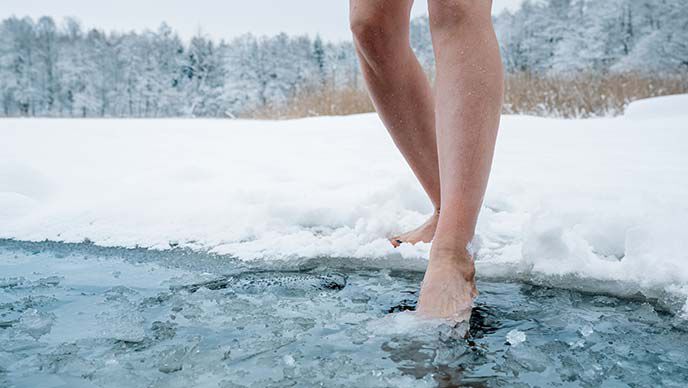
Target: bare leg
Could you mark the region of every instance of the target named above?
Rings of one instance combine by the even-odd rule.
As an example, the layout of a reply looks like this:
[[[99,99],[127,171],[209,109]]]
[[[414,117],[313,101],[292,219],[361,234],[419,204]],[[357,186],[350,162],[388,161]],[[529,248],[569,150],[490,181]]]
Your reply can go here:
[[[409,37],[409,24],[410,12],[413,0],[350,0],[350,20],[356,48],[364,77],[375,107],[392,138],[430,198],[436,210],[429,220],[419,228],[391,239],[393,245],[397,246],[402,242],[416,243],[421,241],[428,242],[432,240],[437,222],[440,202],[440,188],[435,125],[434,105],[431,86],[410,46]]]
[[[419,300],[419,313],[432,317],[462,320],[469,316],[473,298],[477,295],[474,280],[474,267],[471,255],[467,248],[474,235],[476,223],[488,180],[499,123],[503,92],[503,71],[499,50],[491,20],[491,0],[429,0],[429,8],[431,29],[437,64],[436,93],[436,117],[442,208]]]

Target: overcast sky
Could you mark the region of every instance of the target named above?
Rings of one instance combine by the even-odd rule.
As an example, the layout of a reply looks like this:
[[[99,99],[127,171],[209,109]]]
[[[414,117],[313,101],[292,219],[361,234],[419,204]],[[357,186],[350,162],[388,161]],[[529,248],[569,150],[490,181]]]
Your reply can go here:
[[[19,17],[26,16],[39,17],[47,14],[60,21],[66,16],[73,16],[80,20],[85,27],[96,27],[112,30],[126,31],[130,30],[155,29],[164,20],[183,37],[188,38],[200,30],[204,33],[216,38],[228,39],[246,32],[271,35],[284,31],[291,34],[307,33],[313,35],[318,33],[325,39],[334,40],[351,39],[348,27],[348,0],[121,0],[113,1],[91,0],[0,0],[0,19],[14,15]],[[494,12],[516,7],[522,0],[494,0]],[[427,0],[416,0],[413,15],[419,15],[427,12]]]

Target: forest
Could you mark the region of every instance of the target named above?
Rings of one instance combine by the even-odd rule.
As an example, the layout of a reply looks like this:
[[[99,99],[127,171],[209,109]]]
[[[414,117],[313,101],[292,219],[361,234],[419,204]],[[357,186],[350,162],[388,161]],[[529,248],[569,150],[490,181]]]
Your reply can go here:
[[[58,22],[47,16],[38,19],[11,17],[0,23],[0,117],[160,117],[279,118],[364,112],[373,110],[364,88],[352,42],[326,42],[319,37],[279,35],[273,36],[256,36],[249,33],[229,40],[215,41],[200,33],[187,41],[180,38],[171,26],[163,24],[155,31],[109,32],[98,29],[84,29],[79,21],[70,18]],[[688,92],[688,9],[682,0],[526,0],[518,10],[501,12],[494,20],[507,74],[505,112],[561,116],[589,116],[619,113],[628,102],[634,99],[658,95]],[[411,21],[411,44],[429,76],[433,77],[433,56],[427,17],[418,17]]]

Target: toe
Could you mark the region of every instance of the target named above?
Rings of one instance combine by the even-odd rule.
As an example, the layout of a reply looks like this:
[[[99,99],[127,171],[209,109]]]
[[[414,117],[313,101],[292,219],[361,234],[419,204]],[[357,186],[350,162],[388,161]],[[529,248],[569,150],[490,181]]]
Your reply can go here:
[[[393,238],[389,239],[390,243],[396,248],[397,248],[404,242],[398,238],[394,237],[396,238]]]

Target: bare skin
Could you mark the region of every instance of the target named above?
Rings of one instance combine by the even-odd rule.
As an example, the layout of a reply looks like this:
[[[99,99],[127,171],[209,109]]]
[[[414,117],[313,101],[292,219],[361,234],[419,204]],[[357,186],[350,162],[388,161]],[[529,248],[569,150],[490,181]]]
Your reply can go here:
[[[376,108],[389,132],[436,208],[443,210],[437,216],[429,262],[421,288],[417,312],[423,316],[460,321],[468,318],[476,292],[473,259],[467,248],[475,233],[475,228],[490,172],[500,115],[503,93],[503,72],[499,50],[491,20],[491,0],[428,0],[429,16],[437,67],[434,95],[410,48],[408,37],[409,16],[412,0],[351,0],[351,24],[364,76]],[[403,237],[410,240],[426,241],[433,221],[419,231]]]
[[[355,45],[361,64],[361,69],[376,109],[392,138],[427,194],[436,210],[427,222],[411,231],[389,238],[394,247],[404,243],[430,242],[434,235],[440,201],[440,185],[435,124],[435,108],[433,93],[430,83],[410,46],[409,37],[409,25],[410,13],[413,0],[351,0],[350,5],[350,19]]]
[[[421,242],[427,243],[432,242],[439,218],[439,211],[435,211],[433,215],[424,223],[418,227],[412,230],[393,237],[389,239],[391,243],[394,247],[399,247],[401,244],[406,243],[415,244]]]

